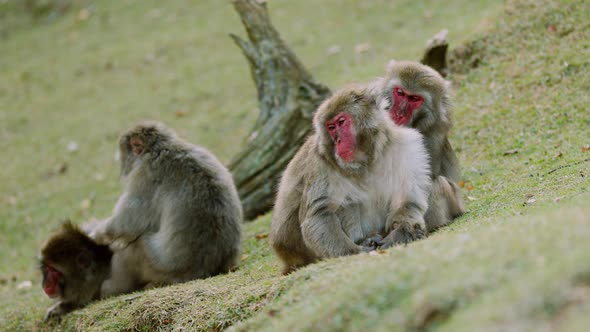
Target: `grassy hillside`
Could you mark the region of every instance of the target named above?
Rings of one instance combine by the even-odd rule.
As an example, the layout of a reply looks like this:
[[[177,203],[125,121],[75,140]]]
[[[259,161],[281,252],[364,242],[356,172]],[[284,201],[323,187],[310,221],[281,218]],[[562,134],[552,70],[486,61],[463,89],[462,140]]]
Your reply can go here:
[[[228,162],[256,117],[256,99],[245,61],[226,33],[243,31],[228,2],[174,1],[162,9],[159,1],[79,1],[64,16],[51,20],[46,16],[32,20],[16,1],[0,1],[0,68],[0,147],[5,157],[0,178],[0,297],[0,330],[69,329],[91,330],[222,329],[233,325],[236,330],[474,330],[585,330],[590,322],[590,179],[590,94],[590,25],[587,19],[590,5],[587,1],[511,0],[504,4],[488,1],[362,1],[276,1],[270,1],[271,16],[280,32],[318,79],[334,88],[348,81],[364,81],[380,74],[388,58],[417,59],[428,37],[446,27],[456,48],[454,66],[456,127],[451,138],[461,160],[469,213],[428,239],[374,256],[362,255],[321,262],[286,277],[278,276],[278,264],[263,236],[269,231],[270,215],[246,225],[243,264],[236,273],[102,301],[67,316],[60,325],[44,325],[40,319],[51,302],[42,295],[34,258],[41,242],[65,217],[80,222],[91,217],[107,217],[120,190],[115,152],[117,134],[138,119],[151,118],[166,122],[189,140],[207,147]]]

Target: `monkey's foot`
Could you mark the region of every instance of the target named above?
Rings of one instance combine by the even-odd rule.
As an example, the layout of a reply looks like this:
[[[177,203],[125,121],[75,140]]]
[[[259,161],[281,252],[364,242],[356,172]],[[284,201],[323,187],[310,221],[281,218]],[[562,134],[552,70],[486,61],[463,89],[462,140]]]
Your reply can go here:
[[[379,246],[379,242],[383,241],[383,237],[379,234],[371,234],[366,238],[359,244],[360,246],[369,248],[373,250],[377,248]]]
[[[423,227],[418,224],[412,225],[406,222],[401,224],[390,233],[381,241],[378,243],[381,249],[386,249],[392,246],[411,243],[416,240],[424,238],[426,236],[426,232]]]

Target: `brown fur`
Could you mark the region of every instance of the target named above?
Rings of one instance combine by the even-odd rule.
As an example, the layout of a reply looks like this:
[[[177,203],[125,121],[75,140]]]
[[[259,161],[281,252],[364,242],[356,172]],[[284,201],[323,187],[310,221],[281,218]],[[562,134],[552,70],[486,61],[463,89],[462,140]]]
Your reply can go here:
[[[60,289],[60,295],[55,305],[48,309],[45,318],[58,317],[76,308],[81,307],[92,301],[100,298],[101,283],[109,276],[112,253],[108,246],[100,245],[95,242],[77,227],[68,221],[63,224],[60,230],[51,236],[42,247],[40,255],[41,270],[43,274],[43,284],[45,284],[45,266],[50,266],[61,272],[63,277]]]

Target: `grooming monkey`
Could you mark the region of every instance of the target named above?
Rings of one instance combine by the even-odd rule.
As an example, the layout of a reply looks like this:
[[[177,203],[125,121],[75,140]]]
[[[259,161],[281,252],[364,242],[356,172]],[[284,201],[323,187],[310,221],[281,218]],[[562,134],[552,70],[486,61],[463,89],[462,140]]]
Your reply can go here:
[[[112,270],[111,277],[102,284],[101,297],[124,293],[152,285],[163,285],[208,277],[227,272],[237,266],[240,253],[242,210],[240,201],[230,173],[210,152],[180,139],[171,130],[157,122],[144,122],[128,130],[120,139],[122,178],[125,185],[124,193],[120,196],[111,217],[101,223],[91,231],[91,237],[101,244],[111,244],[116,250],[111,264]]]
[[[341,89],[320,105],[313,119],[315,133],[309,137],[286,168],[280,183],[275,205],[270,234],[271,245],[284,264],[283,273],[287,274],[297,268],[320,259],[371,251],[378,245],[384,248],[397,244],[407,243],[423,237],[427,232],[423,216],[427,208],[430,185],[430,172],[427,153],[420,134],[413,129],[398,127],[387,119],[387,113],[378,111],[375,99],[365,85]]]
[[[43,276],[42,287],[47,296],[59,300],[47,310],[45,317],[47,319],[60,316],[100,298],[102,282],[109,276],[112,253],[108,246],[98,244],[77,227],[68,221],[61,226],[60,230],[51,236],[42,247],[40,254],[40,268]]]
[[[465,211],[463,199],[460,189],[457,184],[460,179],[459,163],[454,151],[448,140],[448,134],[452,126],[451,111],[450,83],[444,80],[440,74],[431,68],[416,62],[393,60],[388,64],[385,77],[375,83],[380,109],[385,110],[397,125],[415,128],[424,136],[424,141],[430,157],[433,186],[429,201],[429,208],[425,216],[428,232],[449,223],[456,217],[462,215]]]

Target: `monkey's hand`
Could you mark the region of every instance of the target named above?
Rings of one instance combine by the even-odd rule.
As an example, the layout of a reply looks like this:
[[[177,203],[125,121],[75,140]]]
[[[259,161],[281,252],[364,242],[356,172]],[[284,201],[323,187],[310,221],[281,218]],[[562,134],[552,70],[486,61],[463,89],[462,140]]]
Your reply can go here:
[[[413,225],[406,221],[401,223],[391,232],[382,240],[377,243],[381,249],[386,249],[392,246],[403,244],[407,244],[414,241],[426,237],[426,232],[422,226],[417,223]]]
[[[109,248],[113,251],[118,251],[122,250],[128,246],[129,244],[129,242],[121,238],[117,238],[115,239],[111,239],[111,242],[109,242]]]
[[[75,309],[75,306],[71,304],[60,301],[59,301],[49,308],[46,313],[44,319],[46,321],[53,319],[58,319],[65,314]]]
[[[103,222],[97,225],[90,231],[89,236],[93,239],[99,244],[105,245],[109,245],[114,242],[115,239],[113,237],[108,231],[107,226],[108,222]]]

